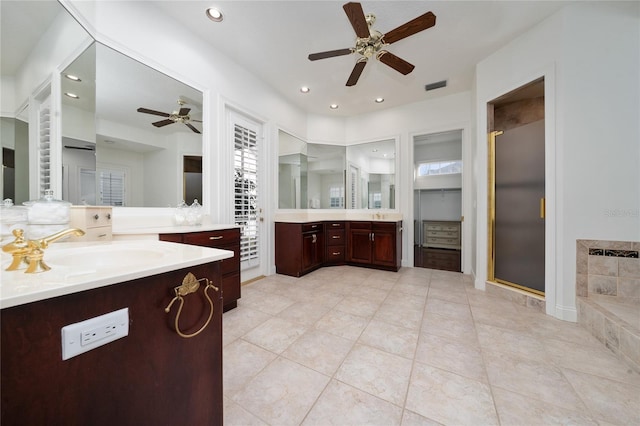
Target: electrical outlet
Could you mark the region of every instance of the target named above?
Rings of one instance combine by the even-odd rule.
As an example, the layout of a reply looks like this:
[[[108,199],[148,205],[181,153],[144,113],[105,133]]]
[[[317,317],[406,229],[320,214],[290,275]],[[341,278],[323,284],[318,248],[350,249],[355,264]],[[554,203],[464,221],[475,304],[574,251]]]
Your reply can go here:
[[[128,308],[124,308],[119,310],[80,322],[68,325],[61,329],[62,351],[62,359],[65,360],[103,345],[128,335],[129,323]]]

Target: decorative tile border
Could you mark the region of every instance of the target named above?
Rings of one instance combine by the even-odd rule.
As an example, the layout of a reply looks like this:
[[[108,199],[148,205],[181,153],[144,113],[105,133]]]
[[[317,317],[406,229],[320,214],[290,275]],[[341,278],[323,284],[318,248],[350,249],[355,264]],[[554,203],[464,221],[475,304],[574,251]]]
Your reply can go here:
[[[635,305],[640,303],[640,262],[639,258],[640,242],[592,240],[576,240],[576,305],[578,312],[578,322],[607,347],[623,359],[640,374],[640,330],[636,325],[628,323],[597,303],[596,299],[615,301],[615,303],[630,303]]]
[[[618,250],[598,248],[588,248],[588,255],[603,256],[613,257],[634,258],[639,258],[639,252],[635,250]]]

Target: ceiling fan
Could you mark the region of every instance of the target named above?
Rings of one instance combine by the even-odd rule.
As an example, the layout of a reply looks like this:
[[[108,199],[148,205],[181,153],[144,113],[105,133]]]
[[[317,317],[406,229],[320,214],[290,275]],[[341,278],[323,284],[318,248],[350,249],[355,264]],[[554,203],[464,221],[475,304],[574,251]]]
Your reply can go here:
[[[410,74],[415,66],[384,49],[386,46],[434,26],[437,19],[432,12],[428,12],[384,34],[371,28],[377,18],[372,14],[365,15],[359,2],[349,2],[342,6],[357,36],[355,47],[315,53],[308,56],[311,61],[356,53],[362,55],[357,61],[347,81],[346,86],[354,86],[362,73],[368,60],[373,57],[404,75]]]
[[[202,133],[189,122],[202,122],[199,120],[192,120],[189,114],[191,109],[184,107],[186,101],[179,99],[177,102],[179,106],[179,110],[174,111],[171,113],[167,113],[149,109],[141,107],[137,109],[137,112],[167,117],[167,119],[151,123],[156,127],[161,127],[175,123],[183,123],[194,132],[199,134]]]

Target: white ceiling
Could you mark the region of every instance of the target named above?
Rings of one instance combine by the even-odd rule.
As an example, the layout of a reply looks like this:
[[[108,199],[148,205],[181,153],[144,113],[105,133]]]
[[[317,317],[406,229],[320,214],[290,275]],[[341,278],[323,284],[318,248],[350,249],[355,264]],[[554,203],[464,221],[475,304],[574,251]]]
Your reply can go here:
[[[353,47],[355,43],[355,34],[342,8],[345,1],[326,0],[322,1],[177,1],[153,0],[146,3],[159,9],[184,25],[185,30],[195,33],[260,78],[296,105],[311,113],[346,116],[356,115],[471,89],[475,64],[569,3],[558,1],[371,1],[361,2],[365,14],[372,13],[376,15],[375,29],[385,33],[428,11],[432,11],[438,18],[434,27],[392,44],[387,50],[415,65],[414,71],[406,77],[377,61],[369,61],[357,85],[346,88],[345,83],[357,59],[357,54],[326,59],[312,62],[307,59],[308,54],[330,50]],[[205,16],[205,8],[216,5],[224,14],[224,22],[214,23]],[[424,89],[425,84],[447,79],[448,87],[427,93]],[[298,90],[303,84],[311,87],[311,93],[303,94]],[[333,103],[339,104],[339,110],[331,110],[327,107]],[[374,103],[375,97],[384,97],[385,103]]]
[[[250,71],[298,107],[311,113],[339,116],[356,115],[471,89],[475,64],[570,2],[556,1],[362,1],[365,14],[374,13],[377,18],[374,28],[385,33],[428,11],[432,11],[437,17],[436,26],[388,46],[388,50],[415,65],[414,71],[406,77],[376,60],[370,60],[356,86],[346,88],[345,83],[357,59],[357,54],[326,59],[312,62],[307,59],[309,53],[353,47],[355,34],[342,8],[344,1],[327,0],[319,1],[284,1],[148,0],[143,4],[147,7],[154,7],[169,15],[187,31],[194,33]],[[21,62],[20,52],[29,52],[28,29],[43,28],[40,16],[54,15],[59,5],[54,1],[18,1],[2,0],[2,75],[11,74]],[[174,106],[172,99],[169,105],[161,104],[153,98],[143,99],[144,94],[137,91],[134,105],[165,111]],[[118,97],[119,112],[147,123],[155,117],[137,113],[131,116],[124,90]],[[214,23],[205,17],[205,8],[217,5],[226,16],[222,23]],[[23,20],[7,20],[13,6],[29,12]],[[447,79],[448,87],[428,92],[424,90],[425,84]],[[311,93],[303,94],[298,90],[303,84],[311,87]],[[380,105],[374,102],[375,97],[383,97],[386,101]],[[336,111],[327,107],[334,102],[340,105]],[[23,34],[19,38],[8,34]]]

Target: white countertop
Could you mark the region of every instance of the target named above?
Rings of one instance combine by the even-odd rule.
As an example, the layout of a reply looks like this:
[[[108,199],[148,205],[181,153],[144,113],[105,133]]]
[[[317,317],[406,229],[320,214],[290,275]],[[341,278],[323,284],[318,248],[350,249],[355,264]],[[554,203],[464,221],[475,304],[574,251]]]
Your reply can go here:
[[[152,240],[128,241],[61,243],[54,243],[45,251],[44,261],[51,267],[50,271],[34,274],[25,274],[24,270],[12,271],[5,270],[11,262],[11,256],[5,253],[1,254],[0,308],[6,308],[110,285],[188,267],[234,257],[232,251]]]

